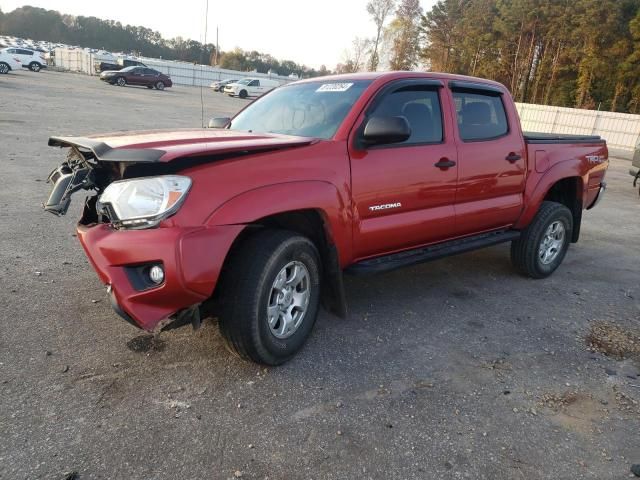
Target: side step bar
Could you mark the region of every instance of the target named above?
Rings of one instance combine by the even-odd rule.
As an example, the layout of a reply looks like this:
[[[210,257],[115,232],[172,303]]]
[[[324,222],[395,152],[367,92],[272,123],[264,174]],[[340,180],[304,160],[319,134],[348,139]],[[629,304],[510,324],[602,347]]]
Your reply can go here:
[[[346,268],[344,272],[354,275],[365,275],[385,272],[446,257],[514,240],[520,238],[520,232],[512,230],[501,230],[467,237],[416,249],[405,251],[361,261]]]

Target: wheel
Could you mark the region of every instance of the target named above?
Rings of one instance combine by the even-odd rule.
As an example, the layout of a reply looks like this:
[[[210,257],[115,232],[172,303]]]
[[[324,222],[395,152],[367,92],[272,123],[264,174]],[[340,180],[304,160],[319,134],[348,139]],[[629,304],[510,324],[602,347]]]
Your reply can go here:
[[[568,249],[572,235],[573,223],[573,217],[571,211],[564,205],[554,202],[544,201],[534,219],[529,226],[524,229],[520,238],[511,243],[511,260],[516,269],[526,276],[539,279],[548,277],[557,269],[562,262]]]
[[[7,74],[11,69],[9,65],[5,62],[0,62],[0,74]]]
[[[162,81],[158,81],[155,85],[156,89],[159,90],[164,90],[165,86],[165,85]]]
[[[153,85],[147,85],[145,86],[149,89],[153,89],[154,88]]]
[[[246,90],[242,90],[239,92],[239,96],[241,99],[245,99],[248,95],[247,91]]]
[[[266,365],[278,365],[287,361],[303,346],[315,323],[319,307],[321,268],[317,249],[310,240],[295,233],[283,230],[264,230],[251,237],[232,253],[225,267],[222,280],[219,326],[223,338],[228,349],[242,358]]]
[[[122,87],[126,85],[126,79],[123,77],[119,77],[116,79],[116,83],[117,85]]]
[[[41,66],[39,63],[35,62],[31,62],[29,65],[29,69],[34,72],[38,72],[41,70]]]

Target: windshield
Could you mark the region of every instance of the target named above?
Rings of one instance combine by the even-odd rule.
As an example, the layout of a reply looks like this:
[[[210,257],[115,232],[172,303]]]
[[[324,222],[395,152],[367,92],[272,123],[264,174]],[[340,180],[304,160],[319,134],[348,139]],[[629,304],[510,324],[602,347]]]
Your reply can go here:
[[[247,85],[253,80],[251,79],[243,79],[237,82],[239,84]]]
[[[274,133],[328,139],[333,136],[353,105],[370,83],[370,81],[358,80],[344,81],[314,82],[294,84],[278,88],[268,95],[257,100],[235,117],[229,128],[233,130],[267,133]]]
[[[126,67],[120,70],[121,72],[125,72],[130,71],[138,67],[134,66],[129,66],[127,67]]]

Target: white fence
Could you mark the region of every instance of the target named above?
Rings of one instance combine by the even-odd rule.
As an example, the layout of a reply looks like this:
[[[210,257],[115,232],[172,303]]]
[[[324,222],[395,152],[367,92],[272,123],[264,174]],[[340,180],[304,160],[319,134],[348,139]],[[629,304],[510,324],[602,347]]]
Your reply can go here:
[[[532,132],[601,135],[607,142],[611,156],[632,159],[640,139],[640,115],[577,109],[531,104],[518,103],[517,107],[520,117],[523,130]]]
[[[135,57],[146,65],[170,76],[174,84],[192,86],[208,86],[214,81],[229,79],[238,79],[246,77],[270,78],[285,83],[293,81],[297,79],[273,74],[266,74],[255,72],[242,72],[203,65],[174,61],[141,57]],[[85,73],[91,75],[98,75],[99,73],[96,68],[101,62],[117,63],[117,56],[95,54],[80,50],[56,49],[54,58],[55,66],[69,71]]]

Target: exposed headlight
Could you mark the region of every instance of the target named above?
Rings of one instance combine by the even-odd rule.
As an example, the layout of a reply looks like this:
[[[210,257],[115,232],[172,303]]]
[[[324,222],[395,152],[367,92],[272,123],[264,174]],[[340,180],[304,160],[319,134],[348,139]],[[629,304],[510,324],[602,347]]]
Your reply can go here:
[[[110,183],[99,198],[99,210],[106,209],[110,214],[113,225],[131,228],[147,228],[155,226],[162,220],[174,214],[179,208],[191,186],[192,182],[189,177],[173,175],[150,177],[118,181]]]

